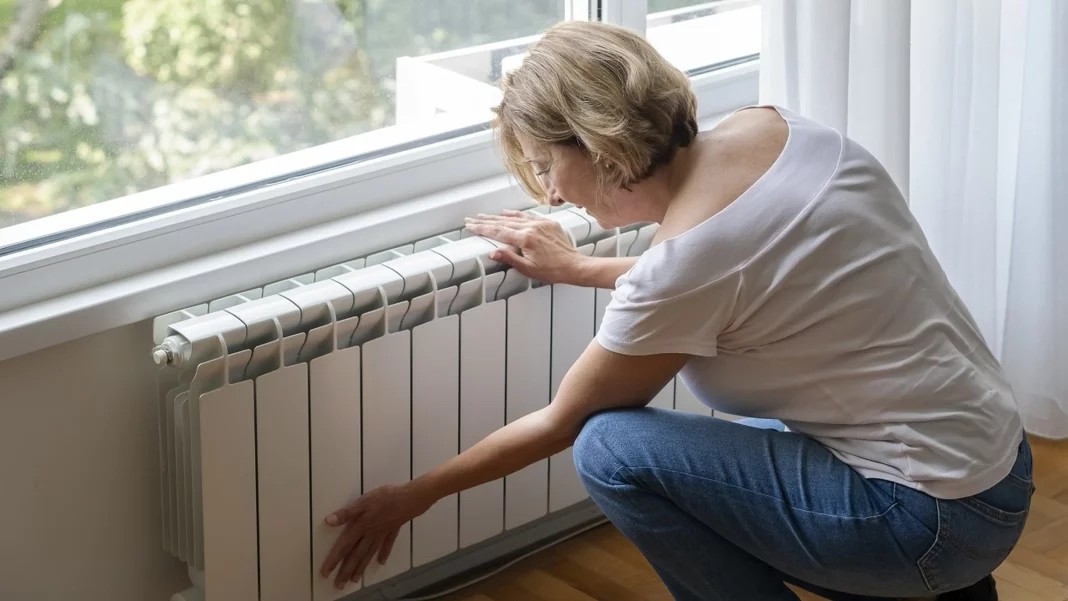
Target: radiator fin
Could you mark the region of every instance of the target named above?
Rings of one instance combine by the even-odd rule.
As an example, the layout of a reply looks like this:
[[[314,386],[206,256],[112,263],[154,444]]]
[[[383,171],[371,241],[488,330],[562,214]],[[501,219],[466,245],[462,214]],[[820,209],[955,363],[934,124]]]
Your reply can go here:
[[[410,369],[411,337],[409,332],[395,332],[370,341],[364,344],[363,373],[363,491],[368,492],[384,485],[403,483],[411,478],[411,373]],[[410,524],[402,527],[387,564],[379,567],[377,561],[371,561],[364,581],[368,585],[384,581],[409,569],[411,565],[411,549]]]
[[[550,400],[550,365],[552,290],[549,286],[531,289],[508,298],[506,419],[510,423],[547,406]],[[505,526],[509,529],[518,527],[546,515],[548,511],[549,460],[541,460],[505,478]]]
[[[206,601],[255,601],[259,598],[258,581],[256,469],[255,446],[254,391],[252,382],[246,381],[205,393],[199,401],[201,455],[212,459],[204,463],[201,473],[203,505],[203,547]]]
[[[568,285],[553,285],[552,293],[551,397],[555,397],[566,372],[585,350],[594,337],[595,290]],[[549,512],[555,512],[580,501],[588,496],[575,469],[572,448],[568,448],[549,459]]]
[[[461,315],[460,358],[460,433],[461,451],[467,450],[505,424],[505,350],[505,301],[496,301],[471,309]],[[460,548],[468,547],[500,533],[504,524],[504,479],[486,483],[460,493]]]
[[[278,367],[277,360],[273,370],[255,379],[256,427],[256,442],[260,555],[260,601],[310,601],[312,587],[310,561],[311,556],[310,523],[310,462],[308,366],[304,363]],[[305,337],[301,334],[287,339],[282,346],[295,347],[297,352]],[[276,354],[276,360],[284,355],[279,341],[274,341],[267,352]]]
[[[313,552],[310,568],[314,584],[313,591],[314,601],[333,601],[357,589],[358,585],[349,584],[344,590],[337,589],[331,580],[319,578],[318,571],[343,528],[330,526],[325,523],[325,516],[358,498],[362,492],[361,483],[362,464],[361,425],[361,383],[362,363],[360,346],[341,349],[312,360],[310,366],[311,502],[310,524]]]
[[[458,454],[459,447],[460,413],[459,385],[460,371],[459,354],[460,316],[447,316],[419,326],[413,330],[412,381],[412,437],[418,443],[413,446],[413,476],[418,477]],[[440,500],[425,513],[413,521],[413,566],[425,565],[456,551],[458,547],[459,527],[457,494]]]

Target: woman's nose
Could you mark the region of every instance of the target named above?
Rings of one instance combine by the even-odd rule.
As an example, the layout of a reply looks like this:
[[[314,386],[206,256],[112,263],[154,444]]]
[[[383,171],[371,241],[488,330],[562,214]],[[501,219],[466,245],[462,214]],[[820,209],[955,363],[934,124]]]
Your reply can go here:
[[[559,206],[564,203],[559,197],[555,188],[545,175],[539,175],[538,180],[543,190],[548,201],[551,206]]]
[[[554,185],[548,182],[543,181],[542,185],[549,203],[552,206],[560,206],[565,203],[564,201],[559,195]]]

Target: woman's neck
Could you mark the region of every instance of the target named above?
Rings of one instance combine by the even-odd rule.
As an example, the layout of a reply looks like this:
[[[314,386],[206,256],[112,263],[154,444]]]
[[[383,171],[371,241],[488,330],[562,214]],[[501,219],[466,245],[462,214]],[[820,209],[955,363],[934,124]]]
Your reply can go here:
[[[653,222],[662,224],[672,204],[686,184],[693,169],[696,142],[687,147],[679,148],[671,161],[658,169],[647,178],[630,186],[630,191],[620,190],[621,200],[632,206],[637,214],[635,221]]]

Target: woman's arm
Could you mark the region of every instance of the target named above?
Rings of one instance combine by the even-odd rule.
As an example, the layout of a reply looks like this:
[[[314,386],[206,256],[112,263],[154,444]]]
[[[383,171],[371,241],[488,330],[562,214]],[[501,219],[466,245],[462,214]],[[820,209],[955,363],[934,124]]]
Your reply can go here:
[[[349,580],[358,581],[373,555],[383,564],[389,554],[398,529],[405,523],[423,513],[441,498],[501,478],[571,446],[588,418],[599,411],[630,406],[644,406],[675,376],[689,357],[684,355],[627,356],[608,351],[594,340],[566,375],[556,396],[549,406],[501,428],[469,449],[409,483],[374,490],[327,518],[327,524],[346,527],[322,567],[322,576],[327,577],[340,565],[336,579],[339,587]]]
[[[617,279],[632,268],[638,257],[617,257],[603,258],[580,255],[575,267],[576,275],[574,285],[607,289],[615,289]]]
[[[588,257],[578,252],[571,240],[559,223],[539,215],[516,211],[506,211],[501,215],[481,215],[467,221],[467,229],[473,233],[510,245],[515,248],[502,248],[491,255],[492,259],[506,263],[528,277],[548,283],[572,284],[578,286],[614,289],[616,280],[633,266],[637,257],[616,257],[610,258]]]
[[[646,405],[682,367],[687,359],[685,355],[626,356],[607,351],[594,340],[566,375],[556,396],[550,405],[498,430],[468,450],[409,484],[423,502],[432,504],[441,498],[503,477],[572,446],[588,417],[600,411],[622,407]]]

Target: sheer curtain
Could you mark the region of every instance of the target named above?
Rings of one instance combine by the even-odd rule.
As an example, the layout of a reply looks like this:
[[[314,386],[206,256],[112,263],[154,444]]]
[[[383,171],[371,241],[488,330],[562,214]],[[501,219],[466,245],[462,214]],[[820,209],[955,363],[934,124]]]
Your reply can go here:
[[[866,147],[883,162],[907,198],[953,284],[964,299],[1011,378],[1028,432],[1051,438],[1068,438],[1068,2],[1059,0],[764,0],[761,81],[761,102],[780,105],[839,129]]]

